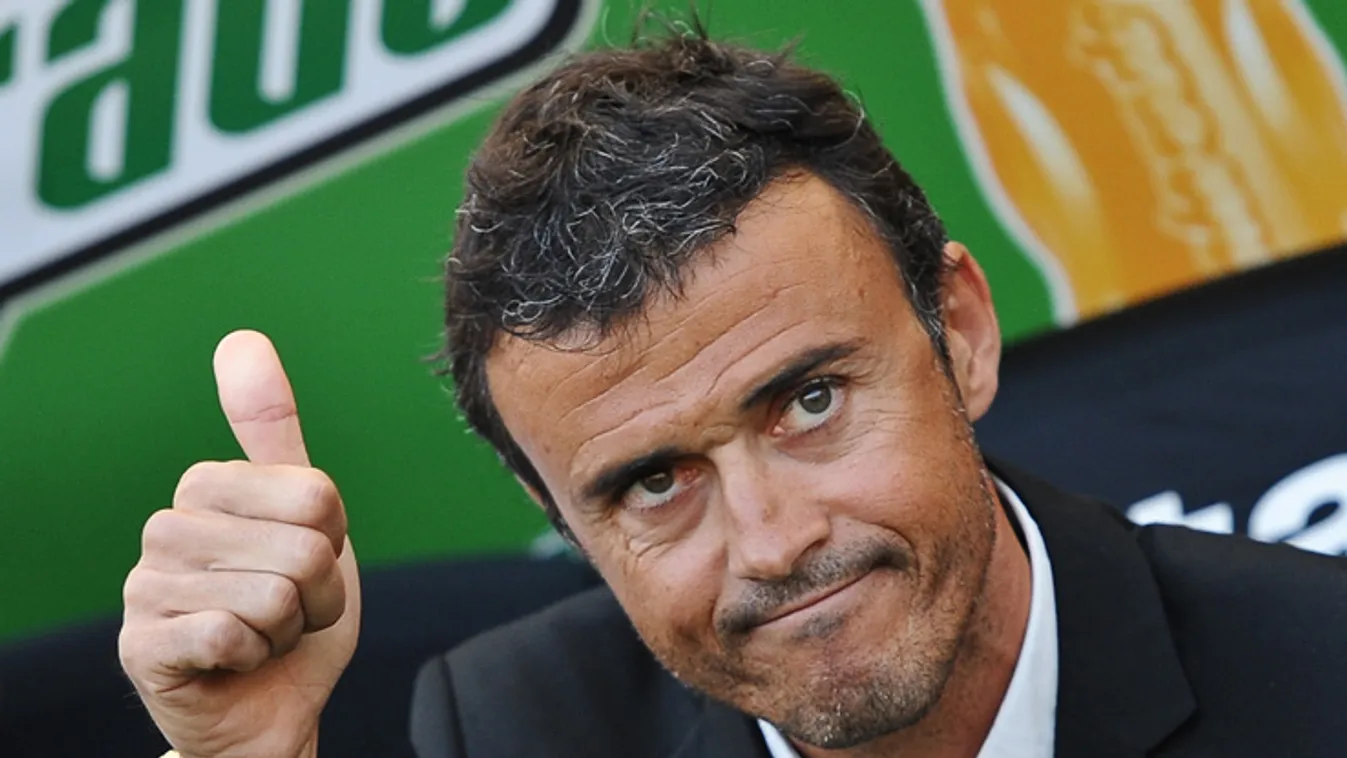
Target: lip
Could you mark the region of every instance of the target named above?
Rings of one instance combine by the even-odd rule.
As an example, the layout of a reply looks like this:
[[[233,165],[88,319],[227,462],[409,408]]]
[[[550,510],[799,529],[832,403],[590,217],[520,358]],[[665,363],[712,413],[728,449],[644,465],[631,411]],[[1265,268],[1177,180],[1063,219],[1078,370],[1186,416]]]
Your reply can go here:
[[[796,602],[783,606],[766,619],[760,626],[765,626],[779,622],[807,611],[840,594],[853,587],[871,575],[873,570],[859,575],[846,582],[808,596]]]

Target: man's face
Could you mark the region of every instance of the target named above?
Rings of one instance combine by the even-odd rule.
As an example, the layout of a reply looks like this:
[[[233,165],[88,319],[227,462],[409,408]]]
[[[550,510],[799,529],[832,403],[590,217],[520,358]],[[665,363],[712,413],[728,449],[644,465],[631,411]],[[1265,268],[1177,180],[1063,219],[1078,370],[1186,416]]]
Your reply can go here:
[[[914,723],[937,701],[975,616],[993,546],[995,502],[963,409],[980,415],[994,393],[999,338],[981,274],[962,248],[950,246],[956,269],[946,276],[945,317],[952,361],[948,372],[909,303],[889,252],[856,209],[821,179],[804,177],[771,185],[738,219],[738,231],[693,262],[681,298],[657,297],[644,314],[597,347],[571,350],[506,338],[489,357],[487,376],[507,427],[541,475],[567,522],[657,658],[682,681],[777,725],[803,742],[826,747],[852,746]]]

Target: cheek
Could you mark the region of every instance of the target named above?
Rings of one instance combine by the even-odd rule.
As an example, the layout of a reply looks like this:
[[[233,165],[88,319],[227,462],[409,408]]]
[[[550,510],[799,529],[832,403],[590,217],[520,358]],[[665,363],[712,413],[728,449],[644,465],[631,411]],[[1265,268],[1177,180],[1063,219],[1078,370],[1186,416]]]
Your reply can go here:
[[[864,523],[883,526],[899,533],[912,542],[919,541],[922,533],[942,532],[958,520],[961,501],[967,498],[969,484],[979,482],[975,451],[958,435],[953,411],[946,407],[918,412],[910,408],[879,408],[858,414],[853,427],[855,431],[846,441],[845,452],[827,465],[827,475],[817,477],[812,487],[822,499],[833,504],[832,510]]]
[[[713,551],[703,549],[694,541],[657,549],[633,550],[629,540],[617,538],[590,557],[647,644],[663,658],[689,646],[704,647],[714,639],[713,619],[721,588],[721,573],[716,568],[719,564]]]

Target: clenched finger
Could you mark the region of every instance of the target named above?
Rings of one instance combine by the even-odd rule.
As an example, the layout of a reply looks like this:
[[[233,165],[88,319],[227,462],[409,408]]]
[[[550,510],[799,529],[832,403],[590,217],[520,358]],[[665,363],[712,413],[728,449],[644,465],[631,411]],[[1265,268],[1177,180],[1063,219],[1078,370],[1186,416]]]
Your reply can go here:
[[[347,531],[347,520],[339,492],[330,478],[320,470],[290,465],[262,465],[243,461],[207,462],[193,464],[180,479],[172,500],[175,509],[220,512],[254,519],[283,522],[319,530],[327,536],[337,554],[343,550]]]
[[[345,587],[337,556],[327,536],[316,530],[284,523],[258,520],[211,512],[164,510],[153,514],[144,527],[142,565],[146,568],[170,573],[198,571],[223,572],[268,572],[287,578],[298,590],[305,621],[305,632],[329,627],[340,618],[345,608]]]
[[[292,581],[278,574],[265,572],[215,571],[180,573],[168,573],[138,566],[128,578],[124,588],[124,601],[129,615],[156,618],[168,618],[212,610],[227,611],[267,638],[272,656],[284,655],[298,644],[305,625],[299,590]]]
[[[209,610],[196,613],[158,620],[152,623],[126,624],[123,628],[119,643],[122,662],[127,671],[152,684],[157,681],[173,681],[183,673],[225,670],[245,672],[254,670],[270,659],[271,653],[268,641],[239,618],[223,610]]]

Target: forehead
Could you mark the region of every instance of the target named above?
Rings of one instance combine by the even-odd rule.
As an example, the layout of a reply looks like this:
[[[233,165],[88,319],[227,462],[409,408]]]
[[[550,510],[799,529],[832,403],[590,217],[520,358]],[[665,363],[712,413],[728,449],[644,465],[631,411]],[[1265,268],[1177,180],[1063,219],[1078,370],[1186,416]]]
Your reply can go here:
[[[668,434],[703,431],[712,411],[738,399],[745,386],[804,351],[829,343],[879,337],[913,319],[901,318],[909,310],[891,254],[857,209],[823,180],[811,177],[776,182],[755,199],[737,219],[735,232],[692,263],[680,297],[657,296],[642,315],[598,346],[577,351],[507,337],[488,357],[487,372],[494,400],[509,430],[554,491],[589,461],[576,458],[602,458],[607,447],[639,455],[644,447],[665,443]]]

